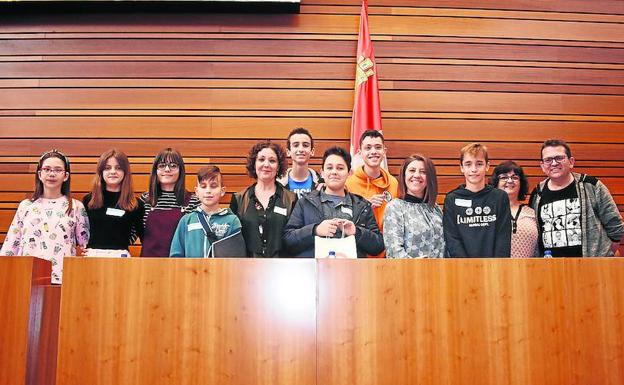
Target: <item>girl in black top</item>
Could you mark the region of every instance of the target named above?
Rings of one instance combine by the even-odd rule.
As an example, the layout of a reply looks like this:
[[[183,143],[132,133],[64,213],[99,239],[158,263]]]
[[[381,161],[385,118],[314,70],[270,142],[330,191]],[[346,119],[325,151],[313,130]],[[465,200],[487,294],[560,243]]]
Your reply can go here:
[[[90,193],[85,196],[83,200],[89,219],[91,235],[85,255],[90,256],[129,256],[128,248],[138,237],[142,237],[143,229],[142,225],[143,205],[133,194],[132,176],[128,159],[124,153],[116,149],[111,149],[101,155],[98,162],[96,173]]]

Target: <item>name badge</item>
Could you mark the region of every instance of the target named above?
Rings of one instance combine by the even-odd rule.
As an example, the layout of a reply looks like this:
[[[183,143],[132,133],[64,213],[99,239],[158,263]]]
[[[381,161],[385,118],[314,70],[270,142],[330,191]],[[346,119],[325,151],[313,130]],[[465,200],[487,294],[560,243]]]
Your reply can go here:
[[[125,214],[125,211],[120,209],[112,208],[107,208],[106,213],[106,215],[110,216],[121,217]]]
[[[471,207],[472,205],[472,201],[467,199],[462,199],[456,198],[455,201],[455,205],[461,207]]]
[[[345,213],[346,214],[347,214],[352,217],[353,215],[352,209],[348,207],[342,206],[341,208],[341,212]]]
[[[204,229],[203,228],[201,224],[202,223],[191,223],[187,225],[187,231],[200,230]]]
[[[276,206],[274,208],[274,212],[284,216],[287,216],[287,210],[288,209]]]

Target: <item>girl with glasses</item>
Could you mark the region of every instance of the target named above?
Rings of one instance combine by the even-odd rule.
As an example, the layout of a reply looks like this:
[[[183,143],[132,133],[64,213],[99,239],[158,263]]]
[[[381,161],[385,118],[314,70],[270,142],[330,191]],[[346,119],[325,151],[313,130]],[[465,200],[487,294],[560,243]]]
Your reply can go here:
[[[140,199],[144,205],[143,226],[144,232],[142,243],[141,256],[154,257],[168,257],[172,240],[180,218],[198,207],[200,202],[195,195],[185,189],[185,167],[183,158],[180,152],[172,148],[165,148],[154,158],[149,184],[149,190],[141,195]]]
[[[143,237],[143,220],[144,207],[142,202],[136,199],[133,192],[132,176],[128,159],[125,153],[116,149],[111,149],[101,155],[98,161],[96,171],[91,190],[83,199],[83,203],[87,209],[90,226],[90,239],[85,255],[90,256],[106,256],[115,257],[130,256],[128,249],[130,244],[134,243],[137,237]]]
[[[490,180],[490,185],[498,188],[506,192],[509,198],[512,220],[511,255],[512,258],[524,258],[537,256],[537,251],[538,231],[536,218],[534,210],[521,202],[524,201],[528,192],[528,181],[522,168],[515,162],[509,160],[503,162],[496,167]]]
[[[68,158],[56,149],[43,154],[39,160],[35,177],[35,190],[31,198],[21,201],[8,231],[3,245],[0,251],[0,255],[11,256],[35,256],[50,260],[52,265],[51,280],[52,284],[60,284],[62,280],[63,256],[77,256],[77,247],[85,248],[89,239],[89,227],[88,218],[83,205],[80,201],[71,198],[70,185],[70,166]]]

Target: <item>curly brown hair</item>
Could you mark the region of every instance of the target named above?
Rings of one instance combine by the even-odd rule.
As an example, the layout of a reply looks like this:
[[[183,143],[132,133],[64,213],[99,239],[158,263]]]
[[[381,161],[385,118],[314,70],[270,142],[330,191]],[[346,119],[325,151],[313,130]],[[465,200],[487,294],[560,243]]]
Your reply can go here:
[[[248,175],[253,179],[257,179],[257,174],[255,169],[255,165],[257,158],[259,152],[264,149],[269,148],[273,150],[277,156],[278,162],[277,178],[281,178],[285,174],[287,165],[286,160],[286,155],[284,149],[278,144],[269,140],[259,142],[252,147],[249,152],[247,159],[246,167]]]

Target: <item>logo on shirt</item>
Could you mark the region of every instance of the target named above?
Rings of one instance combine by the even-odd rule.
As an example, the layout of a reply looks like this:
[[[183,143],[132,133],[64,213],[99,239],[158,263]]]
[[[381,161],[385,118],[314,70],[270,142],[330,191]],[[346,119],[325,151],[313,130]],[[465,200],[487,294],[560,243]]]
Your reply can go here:
[[[560,200],[545,204],[541,207],[540,216],[543,222],[542,233],[544,248],[549,248],[577,246],[581,245],[581,222],[580,217],[581,213],[580,202],[578,198]]]
[[[211,225],[211,230],[216,234],[217,238],[221,238],[225,236],[230,228],[230,224],[225,223],[223,224],[215,224]]]
[[[488,206],[478,206],[474,208],[470,207],[465,209],[465,216],[458,214],[457,217],[457,224],[464,224],[469,226],[467,227],[485,227],[490,226],[490,223],[495,222],[498,217],[494,214],[490,215],[492,209]]]

